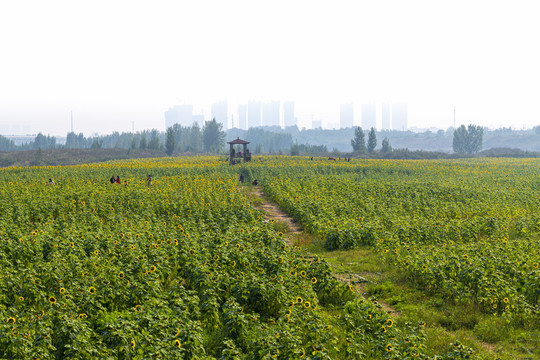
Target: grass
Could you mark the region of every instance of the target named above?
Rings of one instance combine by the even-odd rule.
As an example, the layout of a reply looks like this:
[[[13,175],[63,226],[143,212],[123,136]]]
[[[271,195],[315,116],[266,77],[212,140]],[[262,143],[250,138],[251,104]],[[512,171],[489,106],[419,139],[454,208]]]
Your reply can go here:
[[[299,246],[325,259],[331,264],[334,271],[340,278],[349,277],[362,281],[359,286],[365,297],[374,296],[386,307],[395,310],[398,315],[395,322],[426,322],[426,343],[428,355],[442,354],[448,350],[450,343],[459,342],[473,349],[481,359],[498,359],[502,360],[521,359],[540,359],[540,331],[537,324],[522,325],[498,315],[484,314],[473,304],[456,304],[450,299],[445,299],[439,294],[429,294],[401,276],[399,269],[393,268],[382,261],[372,248],[366,247],[345,251],[326,251],[323,246],[323,239],[302,232],[294,238],[294,245]]]

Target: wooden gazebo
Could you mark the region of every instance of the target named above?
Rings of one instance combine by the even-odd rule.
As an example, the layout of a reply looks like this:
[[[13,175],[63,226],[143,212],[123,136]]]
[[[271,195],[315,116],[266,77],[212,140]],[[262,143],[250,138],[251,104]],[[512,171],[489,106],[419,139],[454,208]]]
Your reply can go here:
[[[237,137],[237,139],[226,143],[230,144],[230,153],[229,160],[230,158],[229,164],[232,165],[239,163],[243,160],[244,162],[251,161],[251,154],[247,146],[250,143]],[[236,151],[233,145],[243,145],[242,151]]]

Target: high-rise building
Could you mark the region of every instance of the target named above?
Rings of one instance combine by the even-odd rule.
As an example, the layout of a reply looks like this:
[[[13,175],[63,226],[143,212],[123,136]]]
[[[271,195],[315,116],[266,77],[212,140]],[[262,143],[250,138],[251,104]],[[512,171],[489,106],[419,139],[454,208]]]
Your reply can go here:
[[[238,128],[241,129],[247,130],[247,105],[245,104],[239,104],[238,107]]]
[[[211,105],[211,118],[214,119],[215,117],[216,122],[221,123],[223,126],[223,130],[227,130],[228,128],[228,105],[226,101],[221,101]]]
[[[362,117],[361,121],[362,127],[363,129],[368,130],[372,128],[372,127],[376,129],[376,104],[372,103],[368,103],[370,104],[362,104]]]
[[[402,131],[406,131],[408,128],[408,124],[407,103],[397,103],[392,105],[392,129]]]
[[[262,113],[262,122],[264,126],[280,126],[280,101],[271,101],[271,102],[263,104]]]
[[[388,103],[383,103],[381,109],[382,126],[382,130],[389,130],[391,129],[390,116],[390,104]]]
[[[354,107],[353,103],[347,103],[345,104],[341,104],[340,107],[340,128],[348,128],[353,127],[354,123]]]
[[[294,126],[297,125],[297,119],[295,118],[294,111],[294,102],[292,101],[284,101],[283,106],[283,117],[284,127]]]
[[[166,129],[174,125],[174,124],[178,124],[182,126],[191,126],[193,122],[193,105],[189,104],[182,105],[178,105],[168,109],[165,113],[165,125]]]
[[[322,128],[322,120],[312,120],[312,129],[318,129]]]
[[[257,127],[262,126],[261,117],[261,103],[257,101],[249,101],[248,104],[248,127]]]

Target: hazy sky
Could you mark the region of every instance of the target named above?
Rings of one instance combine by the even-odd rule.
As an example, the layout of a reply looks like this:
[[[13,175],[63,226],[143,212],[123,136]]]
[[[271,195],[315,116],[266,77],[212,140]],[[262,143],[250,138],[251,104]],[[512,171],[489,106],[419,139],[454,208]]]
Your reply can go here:
[[[538,42],[540,25],[536,1],[413,1],[367,1],[237,0],[191,1],[54,1],[2,0],[0,4],[0,133],[36,133],[40,131],[53,135],[65,135],[70,129],[70,110],[74,115],[74,130],[85,134],[130,131],[134,120],[135,131],[150,128],[164,129],[164,111],[175,104],[192,103],[209,117],[211,102],[228,100],[230,113],[236,110],[235,104],[255,100],[295,100],[300,126],[308,126],[313,118],[330,127],[339,125],[339,103],[356,102],[355,121],[360,122],[360,104],[370,102],[408,102],[410,126],[447,128],[453,124],[453,106],[456,105],[457,123],[473,123],[491,127],[510,126],[518,128],[540,125],[540,49]]]

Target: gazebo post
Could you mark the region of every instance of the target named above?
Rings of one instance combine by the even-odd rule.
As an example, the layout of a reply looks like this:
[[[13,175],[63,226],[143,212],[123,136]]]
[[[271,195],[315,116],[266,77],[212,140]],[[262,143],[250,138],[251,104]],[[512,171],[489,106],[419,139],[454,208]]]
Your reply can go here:
[[[249,161],[250,161],[250,156],[247,156],[247,144],[249,144],[249,142],[242,140],[237,137],[237,139],[229,142],[227,143],[230,144],[230,157],[229,155],[230,160],[229,164],[233,166],[236,162],[235,158],[236,158],[234,149],[234,145],[238,144],[243,146],[243,152],[242,156],[238,156],[239,159],[242,158],[244,162]]]

